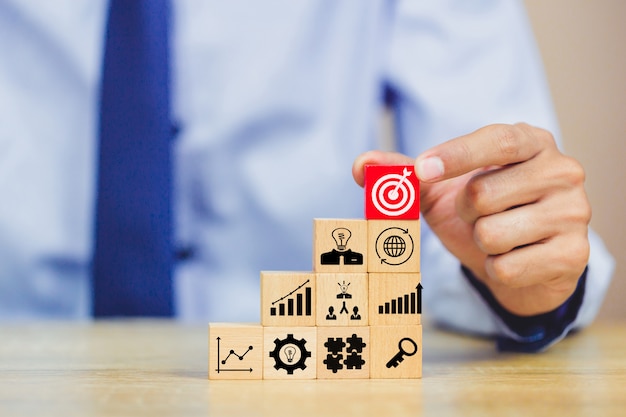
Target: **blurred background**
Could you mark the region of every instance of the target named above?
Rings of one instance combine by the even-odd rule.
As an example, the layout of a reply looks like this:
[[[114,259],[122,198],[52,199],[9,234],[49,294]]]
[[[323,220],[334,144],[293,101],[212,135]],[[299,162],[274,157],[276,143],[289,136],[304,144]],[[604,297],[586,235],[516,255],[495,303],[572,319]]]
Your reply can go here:
[[[592,226],[604,239],[617,262],[617,268],[605,302],[600,313],[600,319],[611,320],[626,319],[626,269],[623,261],[626,256],[626,222],[622,216],[626,216],[626,49],[626,0],[525,0],[526,5],[543,58],[561,127],[566,153],[581,161],[587,172],[586,188],[593,208]]]

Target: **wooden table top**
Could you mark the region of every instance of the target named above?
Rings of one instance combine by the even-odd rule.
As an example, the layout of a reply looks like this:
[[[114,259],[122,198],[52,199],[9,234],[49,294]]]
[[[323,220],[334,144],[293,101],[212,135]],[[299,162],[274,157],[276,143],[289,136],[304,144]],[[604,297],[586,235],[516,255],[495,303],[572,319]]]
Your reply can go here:
[[[543,354],[502,354],[495,352],[493,343],[425,328],[424,333],[423,379],[417,380],[212,381],[207,380],[207,327],[187,325],[169,321],[140,321],[85,323],[48,323],[0,325],[0,416],[90,416],[113,415],[136,416],[298,416],[400,416],[404,415],[467,416],[513,415],[586,416],[626,415],[626,323],[598,324],[562,342]]]

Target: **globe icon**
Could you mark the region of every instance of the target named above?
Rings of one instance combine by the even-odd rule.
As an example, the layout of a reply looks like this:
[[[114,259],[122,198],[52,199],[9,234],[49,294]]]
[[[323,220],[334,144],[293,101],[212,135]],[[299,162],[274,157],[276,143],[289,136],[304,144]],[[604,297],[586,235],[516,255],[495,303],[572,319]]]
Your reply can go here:
[[[394,258],[399,257],[403,255],[406,249],[406,242],[399,236],[395,235],[391,235],[384,240],[383,245],[383,249],[385,253],[389,256]]]

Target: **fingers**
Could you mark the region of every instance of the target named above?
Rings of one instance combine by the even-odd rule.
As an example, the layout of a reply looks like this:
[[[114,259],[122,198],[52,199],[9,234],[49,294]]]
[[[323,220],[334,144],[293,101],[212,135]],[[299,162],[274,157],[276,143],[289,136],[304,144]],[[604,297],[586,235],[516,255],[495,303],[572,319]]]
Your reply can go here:
[[[547,241],[519,248],[503,255],[489,256],[485,262],[485,268],[490,279],[509,288],[517,288],[530,287],[534,285],[553,285],[558,281],[570,288],[575,284],[586,266],[589,256],[589,242],[585,235],[577,233],[570,234],[560,234]],[[546,262],[547,258],[551,262]]]
[[[589,254],[587,231],[591,213],[584,187],[584,171],[578,162],[561,154],[549,132],[524,124],[488,126],[430,149],[415,159],[415,169],[422,183],[420,187],[422,215],[444,246],[488,286],[501,303],[509,310],[521,314],[533,314],[548,311],[558,305],[571,293],[587,263]],[[372,151],[358,157],[353,164],[353,175],[357,183],[363,185],[365,164],[405,165],[413,163],[412,158],[395,153]]]
[[[363,153],[355,159],[352,168],[352,173],[355,180],[360,186],[364,186],[364,169],[365,165],[411,165],[415,163],[414,159],[402,154],[394,152],[389,152],[374,150]]]
[[[493,169],[475,174],[466,184],[457,197],[456,206],[459,216],[468,223],[474,223],[478,218],[505,211],[511,208],[538,202],[546,196],[577,188],[584,189],[585,173],[581,165],[575,160],[559,153],[556,148],[552,151],[546,151],[529,161],[501,168]],[[555,211],[560,211],[562,207],[555,207]],[[581,196],[581,200],[585,200],[585,196]]]
[[[491,207],[486,203],[463,205],[468,199],[460,193],[457,199],[457,212],[461,218],[473,225],[473,240],[480,250],[489,256],[485,262],[485,271],[490,279],[511,288],[518,288],[539,284],[545,284],[551,280],[568,277],[575,282],[586,265],[588,258],[588,244],[587,231],[591,216],[591,208],[582,184],[581,174],[571,175],[548,175],[545,181],[530,181],[529,184],[542,184],[538,191],[527,185],[519,186],[519,195],[514,194],[501,197],[495,197]],[[491,172],[485,175],[499,175]]]
[[[532,245],[543,245],[559,234],[576,234],[586,239],[587,228],[591,217],[591,209],[584,195],[578,195],[581,191],[573,190],[568,192],[569,196],[547,198],[537,203],[518,207],[495,214],[479,218],[474,225],[473,236],[475,242],[482,252],[488,255],[500,255]],[[564,204],[564,201],[576,201],[576,204]]]
[[[554,141],[549,132],[523,124],[511,125],[501,125],[487,126],[467,135],[456,138],[435,147],[426,152],[418,157],[415,164],[417,173],[421,181],[428,182],[440,181],[458,176],[480,168],[494,166],[504,166],[529,160],[546,148],[555,146]]]

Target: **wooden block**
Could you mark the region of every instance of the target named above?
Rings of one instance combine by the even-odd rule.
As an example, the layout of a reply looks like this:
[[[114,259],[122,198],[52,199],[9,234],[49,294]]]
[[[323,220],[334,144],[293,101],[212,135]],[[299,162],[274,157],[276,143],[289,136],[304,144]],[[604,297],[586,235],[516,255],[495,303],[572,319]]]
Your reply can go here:
[[[368,273],[321,273],[316,275],[317,326],[368,326]]]
[[[278,271],[274,272],[262,271],[261,276],[261,321],[263,326],[315,326],[316,322],[315,307],[315,274],[311,272]]]
[[[264,379],[316,379],[316,363],[317,327],[264,327]]]
[[[407,221],[375,220],[368,220],[368,246],[369,250],[368,263],[368,272],[380,272],[397,273],[402,272],[411,273],[420,272],[420,220]]]
[[[381,165],[366,165],[364,173],[365,209],[365,218],[369,220],[373,219],[414,220],[419,219],[420,210],[419,203],[419,182],[412,165],[389,166]]]
[[[370,325],[413,325],[421,324],[422,298],[421,273],[369,273],[369,321]]]
[[[262,379],[263,373],[263,327],[259,324],[221,323],[210,323],[209,328],[209,350],[208,354],[209,366],[209,379]]]
[[[390,378],[421,378],[422,374],[422,325],[415,325],[413,326],[374,326],[370,327],[370,341],[371,345],[370,356],[370,377],[375,379]]]
[[[313,266],[314,272],[367,272],[367,221],[362,219],[314,219],[313,234],[314,243]]]
[[[357,378],[368,379],[370,372],[370,327],[317,327],[317,379],[350,379]]]

